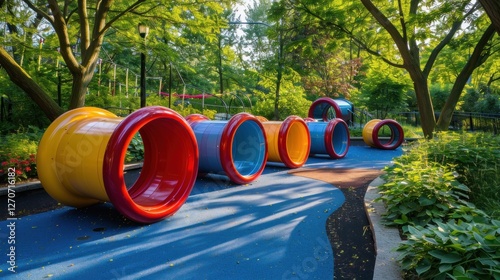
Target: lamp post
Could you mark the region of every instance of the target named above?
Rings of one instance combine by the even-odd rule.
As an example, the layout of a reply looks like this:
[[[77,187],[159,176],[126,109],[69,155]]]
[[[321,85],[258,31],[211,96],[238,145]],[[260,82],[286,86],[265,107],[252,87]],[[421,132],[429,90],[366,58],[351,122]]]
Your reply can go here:
[[[141,108],[146,106],[146,87],[145,66],[145,59],[146,61],[145,52],[145,46],[146,36],[148,35],[149,31],[149,27],[141,23],[139,23],[138,27],[138,31],[140,35],[144,40],[144,48],[142,52],[141,53],[141,61],[140,92],[140,106]]]

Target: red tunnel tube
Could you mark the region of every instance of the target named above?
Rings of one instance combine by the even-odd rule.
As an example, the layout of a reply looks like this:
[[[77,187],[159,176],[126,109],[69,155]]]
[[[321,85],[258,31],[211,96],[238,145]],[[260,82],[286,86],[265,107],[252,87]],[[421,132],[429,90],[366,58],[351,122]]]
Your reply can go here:
[[[342,118],[342,112],[339,106],[334,99],[327,97],[322,97],[314,101],[311,105],[308,112],[308,117],[316,120],[320,119],[326,122],[334,118]],[[330,109],[333,109],[335,116],[328,116],[332,113]]]
[[[266,136],[262,125],[255,116],[247,113],[240,113],[235,115],[228,121],[218,121],[210,120],[205,116],[198,114],[193,114],[186,117],[186,119],[193,129],[197,139],[200,154],[199,163],[199,173],[225,174],[232,182],[238,184],[245,184],[254,181],[260,176],[264,169],[267,161],[267,149]]]
[[[108,201],[127,218],[140,223],[152,223],[173,215],[185,202],[191,191],[197,177],[198,152],[195,135],[183,117],[174,111],[164,107],[154,106],[139,109],[125,118],[120,118],[105,110],[98,108],[86,107],[68,111],[53,122],[43,135],[38,149],[37,162],[39,177],[43,186],[50,195],[58,201],[66,205],[76,207],[85,207],[96,203]],[[129,189],[124,180],[124,162],[129,143],[137,132],[143,140],[145,153],[142,171],[136,182]]]
[[[303,119],[297,116],[288,116],[284,121],[268,121],[264,118],[260,118],[265,130],[269,149],[268,156],[268,162],[280,162],[289,168],[297,168],[303,166],[307,160],[309,155],[311,140],[309,130],[307,125]]]
[[[397,148],[403,143],[404,139],[404,132],[400,124],[394,120],[388,119],[381,120],[379,119],[374,119],[365,124],[362,133],[364,142],[369,146],[381,149],[388,150],[392,150]],[[391,132],[391,135],[387,141],[382,141],[379,137],[379,130],[384,126],[388,126]]]
[[[343,158],[347,155],[350,145],[350,134],[347,123],[342,119],[336,118],[326,122],[319,122],[311,121],[311,119],[306,119],[306,122],[309,128],[311,137],[311,145],[310,154],[326,154],[330,156],[330,158],[337,159]]]

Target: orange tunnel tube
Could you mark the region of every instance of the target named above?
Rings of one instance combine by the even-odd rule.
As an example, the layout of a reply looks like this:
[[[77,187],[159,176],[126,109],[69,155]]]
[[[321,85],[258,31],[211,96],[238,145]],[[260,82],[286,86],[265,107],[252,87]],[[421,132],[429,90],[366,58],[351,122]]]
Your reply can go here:
[[[392,150],[397,148],[401,145],[404,140],[404,133],[402,128],[400,124],[394,120],[388,119],[381,120],[379,119],[374,119],[365,124],[362,133],[363,139],[366,144],[372,147],[387,150]],[[391,135],[387,141],[382,141],[379,137],[379,133],[380,129],[385,126],[386,126],[390,129]]]
[[[310,150],[311,140],[308,127],[305,121],[301,118],[297,116],[289,116],[283,121],[268,121],[264,118],[260,118],[265,130],[268,144],[268,162],[280,162],[289,168],[297,168],[302,166],[307,161]]]
[[[60,203],[75,207],[83,207],[102,202],[111,202],[118,211],[131,220],[142,223],[152,223],[172,215],[183,205],[190,193],[196,180],[198,164],[198,150],[195,136],[189,125],[181,115],[165,107],[153,106],[140,109],[125,118],[121,118],[101,108],[85,107],[69,111],[59,117],[48,127],[40,142],[37,157],[37,165],[40,181],[47,192]],[[129,187],[125,184],[123,171],[125,158],[129,143],[138,132],[143,140],[145,154],[141,174],[135,183]]]

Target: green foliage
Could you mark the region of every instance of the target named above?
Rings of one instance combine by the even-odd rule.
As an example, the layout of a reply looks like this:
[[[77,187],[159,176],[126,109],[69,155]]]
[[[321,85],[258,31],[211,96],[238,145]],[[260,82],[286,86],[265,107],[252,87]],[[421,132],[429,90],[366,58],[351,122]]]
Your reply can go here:
[[[285,74],[280,87],[279,110],[279,115],[281,120],[282,120],[291,115],[296,115],[304,118],[307,117],[309,108],[312,102],[306,99],[303,88],[294,84],[294,79],[296,80],[298,77],[295,72]],[[266,89],[265,92],[261,91],[256,94],[258,96],[259,100],[253,108],[252,113],[255,115],[262,116],[270,120],[274,119],[274,115],[275,101],[276,97],[275,92],[276,85],[274,79],[266,79],[261,81],[262,88]]]
[[[443,220],[452,212],[461,206],[467,205],[466,199],[469,189],[464,185],[455,180],[455,176],[451,169],[436,163],[419,160],[414,160],[404,157],[395,161],[394,165],[386,169],[387,173],[383,178],[388,182],[379,187],[381,195],[380,199],[386,205],[387,213],[384,220],[390,225],[425,225],[433,221]]]
[[[441,110],[446,102],[447,98],[449,97],[452,85],[447,84],[447,85],[436,84],[430,88],[430,93],[432,98],[434,110],[437,111]]]
[[[37,177],[36,166],[36,156],[38,143],[44,132],[35,126],[30,126],[26,129],[23,129],[13,133],[0,136],[0,183],[4,183],[6,179],[8,168],[16,168],[16,180],[20,181],[23,180]]]
[[[144,148],[142,139],[139,133],[137,133],[132,139],[130,143],[129,144],[126,154],[126,158],[125,159],[126,163],[130,163],[139,162],[143,161],[144,157]]]
[[[44,127],[50,123],[38,106],[23,93],[16,88],[11,86],[12,83],[6,81],[5,86],[0,89],[0,96],[4,96],[4,109],[8,110],[8,106],[11,106],[11,112],[4,112],[5,119],[0,123],[0,133],[11,133],[20,129],[24,129],[29,126]],[[6,104],[10,102],[10,105]]]
[[[464,95],[460,110],[467,112],[494,113],[500,113],[500,89],[496,87],[489,87],[482,85],[478,88],[468,88],[465,95]]]
[[[43,134],[43,131],[37,127],[33,126],[28,126],[28,128],[19,130],[15,133],[8,134],[0,136],[0,160],[3,161],[13,157],[17,157],[28,158],[31,154],[36,154],[37,150],[37,145]]]
[[[401,253],[397,260],[401,262],[402,269],[406,271],[415,271],[419,279],[500,279],[500,221],[496,220],[486,223],[460,220],[451,220],[445,223],[437,222],[426,227],[418,226],[408,226],[409,236],[396,250]]]
[[[408,106],[409,92],[411,88],[411,84],[401,71],[396,71],[384,65],[378,65],[380,69],[367,72],[367,77],[362,80],[361,96],[357,97],[356,106],[359,107],[365,108],[372,112],[375,112],[377,118],[387,118],[387,114],[391,111],[406,111]]]
[[[398,259],[409,280],[415,277],[422,279],[500,279],[500,273],[500,222],[494,218],[499,217],[500,207],[498,203],[500,164],[500,136],[483,133],[437,133],[436,139],[419,141],[413,146],[390,167],[386,167],[384,176],[386,183],[380,187],[382,195],[379,199],[385,203],[388,209],[385,219],[388,224],[400,226],[407,237],[396,250],[401,254]]]
[[[438,133],[435,140],[430,143],[423,144],[428,152],[429,159],[442,164],[449,164],[454,166],[459,175],[457,179],[462,183],[467,185],[471,190],[471,199],[477,206],[496,218],[500,218],[500,206],[497,205],[500,200],[500,136],[487,133],[464,133],[448,132],[446,133]]]

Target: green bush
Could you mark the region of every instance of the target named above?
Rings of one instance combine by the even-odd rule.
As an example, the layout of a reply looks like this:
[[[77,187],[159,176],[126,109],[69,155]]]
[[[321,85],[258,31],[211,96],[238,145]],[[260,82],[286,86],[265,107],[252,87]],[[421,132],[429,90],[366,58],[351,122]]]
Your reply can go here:
[[[464,133],[449,132],[445,133],[438,133],[435,140],[427,143],[422,143],[420,147],[427,151],[430,160],[446,165],[453,165],[458,174],[457,180],[466,185],[471,189],[470,200],[479,208],[496,219],[500,219],[500,207],[498,202],[500,201],[500,136],[487,133]]]
[[[8,168],[16,168],[16,180],[20,181],[37,177],[36,162],[36,156],[38,143],[44,132],[35,126],[30,126],[26,129],[21,129],[15,133],[0,136],[0,183],[6,183]]]
[[[144,157],[144,148],[142,138],[141,138],[139,133],[137,133],[132,139],[130,143],[129,144],[126,155],[126,160],[125,158],[126,163],[130,163],[139,162],[143,161]]]
[[[425,225],[434,220],[443,220],[453,210],[468,203],[464,199],[468,198],[469,189],[464,185],[455,180],[454,172],[449,168],[435,163],[422,161],[414,161],[404,162],[396,160],[393,166],[385,171],[389,171],[383,177],[388,182],[378,188],[382,196],[378,199],[383,201],[387,209],[387,214],[384,219],[388,225]]]
[[[498,203],[499,136],[481,133],[473,134],[439,133],[434,140],[420,140],[414,145],[390,167],[386,167],[384,178],[387,182],[381,186],[381,200],[387,205],[387,212],[384,218],[388,224],[400,226],[407,238],[397,249],[400,254],[399,259],[407,279],[500,279],[500,239],[500,221],[490,218],[489,213],[500,214]],[[490,204],[483,203],[484,196],[490,196]],[[482,207],[476,209],[476,203]]]
[[[445,223],[430,224],[426,227],[418,226],[408,226],[408,239],[402,242],[396,251],[402,254],[397,258],[401,263],[402,269],[406,271],[415,271],[419,279],[500,279],[500,221],[494,219],[489,223],[480,223],[473,221],[451,220]]]

